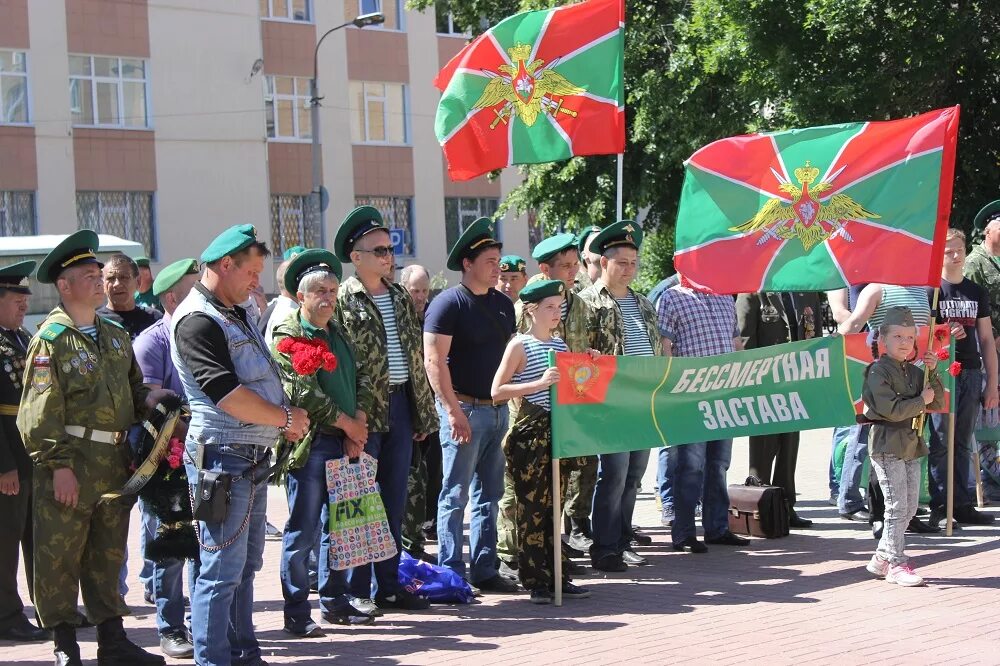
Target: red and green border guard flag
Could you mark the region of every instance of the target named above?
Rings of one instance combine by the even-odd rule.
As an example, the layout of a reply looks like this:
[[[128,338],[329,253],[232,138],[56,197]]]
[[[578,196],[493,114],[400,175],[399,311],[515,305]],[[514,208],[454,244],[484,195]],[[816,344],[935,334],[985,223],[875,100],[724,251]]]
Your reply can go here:
[[[958,106],[934,111],[903,120],[836,125],[723,139],[705,146],[689,157],[676,226],[675,268],[690,280],[718,293],[835,289],[850,284],[875,282],[902,285],[938,285],[951,204],[959,114]]]
[[[434,83],[442,92],[435,120],[435,131],[446,158],[451,179],[466,180],[508,165],[551,162],[579,155],[615,154],[624,152],[624,101],[623,90],[624,0],[591,0],[548,10],[524,12],[506,19],[470,43],[440,71]]]

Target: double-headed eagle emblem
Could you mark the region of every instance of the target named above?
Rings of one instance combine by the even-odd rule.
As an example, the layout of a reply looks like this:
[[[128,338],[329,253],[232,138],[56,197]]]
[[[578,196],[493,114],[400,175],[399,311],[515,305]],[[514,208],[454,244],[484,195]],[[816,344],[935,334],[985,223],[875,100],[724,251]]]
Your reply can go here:
[[[787,240],[798,237],[806,252],[816,245],[838,235],[848,242],[853,242],[853,238],[845,228],[850,221],[866,219],[880,219],[879,215],[870,211],[846,194],[833,194],[825,203],[813,196],[830,190],[834,179],[843,171],[843,167],[810,189],[810,185],[819,177],[819,169],[806,162],[805,166],[795,169],[794,175],[801,184],[801,188],[786,180],[773,169],[771,170],[781,183],[778,189],[791,196],[793,203],[787,204],[780,198],[770,199],[752,219],[728,230],[743,233],[765,232],[756,244],[761,245],[773,239]]]
[[[498,71],[481,70],[490,80],[478,101],[472,107],[476,109],[499,107],[493,109],[496,116],[489,127],[493,130],[500,122],[506,125],[515,113],[527,127],[534,125],[540,112],[546,112],[552,115],[563,114],[576,118],[577,112],[562,106],[564,97],[583,93],[585,89],[574,85],[553,69],[560,62],[558,57],[546,65],[541,58],[528,63],[533,48],[529,45],[518,43],[507,50],[512,64],[502,64],[497,67]]]

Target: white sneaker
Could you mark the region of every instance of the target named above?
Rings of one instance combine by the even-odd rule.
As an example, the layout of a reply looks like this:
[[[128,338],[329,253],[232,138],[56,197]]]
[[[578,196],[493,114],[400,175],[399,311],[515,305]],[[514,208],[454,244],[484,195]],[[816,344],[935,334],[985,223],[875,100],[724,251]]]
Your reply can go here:
[[[916,574],[908,564],[890,566],[885,581],[906,587],[913,587],[925,585],[922,577]]]
[[[379,617],[383,615],[383,613],[373,600],[369,598],[352,598],[349,603],[358,611],[374,617]]]
[[[867,571],[879,578],[885,578],[890,568],[889,561],[882,559],[878,554],[874,554],[866,567]]]

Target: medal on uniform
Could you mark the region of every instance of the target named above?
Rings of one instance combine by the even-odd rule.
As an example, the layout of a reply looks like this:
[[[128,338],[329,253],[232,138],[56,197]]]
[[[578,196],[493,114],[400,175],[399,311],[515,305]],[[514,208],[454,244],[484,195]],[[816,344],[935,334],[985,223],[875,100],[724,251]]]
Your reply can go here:
[[[121,349],[121,345],[120,341],[116,338],[112,338],[112,345],[116,350],[120,351]]]
[[[9,373],[13,371],[13,366],[9,361],[4,363],[4,371]]]
[[[73,357],[70,362],[70,364],[73,368],[77,368],[80,364],[80,359],[77,357]]]
[[[64,362],[61,367],[63,373],[67,373],[71,372],[73,368],[72,364],[68,362]]]

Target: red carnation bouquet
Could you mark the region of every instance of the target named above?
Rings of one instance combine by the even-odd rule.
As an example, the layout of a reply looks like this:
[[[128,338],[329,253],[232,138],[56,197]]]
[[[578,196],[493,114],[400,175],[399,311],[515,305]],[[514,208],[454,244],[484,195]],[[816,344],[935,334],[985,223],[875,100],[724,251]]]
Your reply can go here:
[[[287,337],[280,340],[276,346],[277,351],[290,357],[293,370],[300,376],[312,375],[321,369],[331,373],[337,366],[337,357],[330,351],[326,342],[320,339],[309,339],[301,337]]]
[[[943,361],[950,359],[950,332],[947,324],[945,325],[935,325],[934,335],[933,338],[935,343],[942,346],[934,351],[938,359]],[[960,362],[955,361],[949,365],[947,371],[952,377],[956,377],[960,374],[962,367]]]

